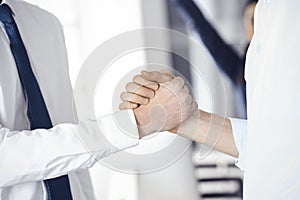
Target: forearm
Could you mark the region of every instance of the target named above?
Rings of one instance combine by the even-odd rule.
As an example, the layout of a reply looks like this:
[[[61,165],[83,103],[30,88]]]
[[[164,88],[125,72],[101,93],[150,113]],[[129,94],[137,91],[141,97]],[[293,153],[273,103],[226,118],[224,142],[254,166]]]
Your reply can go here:
[[[196,110],[187,120],[182,123],[176,132],[180,135],[184,137],[189,138],[195,141],[206,145],[211,147],[216,150],[230,155],[238,158],[239,153],[237,148],[235,142],[232,129],[230,120],[225,118],[199,110]]]
[[[134,146],[138,144],[136,125],[128,118],[127,111],[121,111],[113,114],[101,117],[97,120],[88,120],[82,121],[77,124],[61,124],[54,126],[51,130],[43,129],[16,131],[12,131],[6,128],[0,126],[0,187],[8,187],[15,184],[32,181],[38,181],[56,177],[70,172],[76,170],[90,167],[98,160],[120,150]],[[122,122],[126,125],[118,124],[114,121]]]

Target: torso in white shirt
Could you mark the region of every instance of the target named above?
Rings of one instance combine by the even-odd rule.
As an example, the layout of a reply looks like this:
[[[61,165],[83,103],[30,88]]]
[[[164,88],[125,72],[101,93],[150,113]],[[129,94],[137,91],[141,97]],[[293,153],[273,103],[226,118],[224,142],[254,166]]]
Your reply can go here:
[[[15,15],[15,19],[30,58],[32,68],[38,81],[46,103],[53,125],[67,122],[74,123],[74,116],[72,106],[72,88],[69,79],[67,58],[62,30],[58,20],[50,14],[36,7],[21,1],[8,1],[1,2],[10,5]],[[0,62],[0,125],[11,130],[20,130],[29,129],[29,125],[26,114],[26,105],[14,60],[10,50],[8,38],[1,23],[0,38],[0,53],[1,57]],[[41,199],[45,198],[45,193],[41,181],[37,182],[24,183],[6,188],[0,188],[0,199]],[[84,184],[88,191],[92,191],[89,180],[88,173],[81,170],[81,172],[70,174],[72,189],[76,190],[73,196],[81,200],[81,192],[83,198],[91,199],[94,193],[81,191],[85,189],[80,186]],[[33,162],[28,158],[28,162]],[[78,176],[82,182],[80,184]]]
[[[29,199],[34,200],[46,199],[46,193],[44,189],[42,180],[54,178],[68,173],[69,177],[73,199],[86,200],[94,199],[93,190],[87,168],[91,167],[100,159],[111,154],[138,144],[138,132],[132,110],[121,111],[92,120],[84,119],[77,124],[76,115],[73,109],[73,93],[69,78],[67,57],[62,27],[57,18],[47,12],[21,0],[5,0],[1,3],[6,3],[12,8],[17,25],[31,62],[31,66],[38,82],[54,127],[48,130],[40,129],[30,131],[26,113],[26,104],[14,59],[10,50],[8,38],[2,24],[0,22],[0,53],[1,57],[0,62],[0,199],[9,200]],[[123,121],[129,120],[125,127],[116,126],[116,119]]]
[[[300,134],[298,125],[300,118],[300,11],[300,0],[261,0],[257,6],[255,16],[255,33],[248,52],[246,65],[245,76],[247,83],[248,123],[247,150],[245,160],[245,183],[244,198],[248,200],[266,199],[298,199],[300,195],[300,158],[298,155],[300,144]]]

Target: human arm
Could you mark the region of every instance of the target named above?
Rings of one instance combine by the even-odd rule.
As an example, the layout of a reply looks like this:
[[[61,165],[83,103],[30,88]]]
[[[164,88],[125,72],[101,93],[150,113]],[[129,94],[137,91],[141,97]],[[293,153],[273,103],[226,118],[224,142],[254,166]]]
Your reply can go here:
[[[196,109],[196,105],[184,88],[181,79],[175,79],[168,83],[162,84],[158,90],[158,84],[152,84],[157,90],[156,95],[150,103],[146,98],[147,106],[137,109],[133,112],[132,110],[121,111],[102,117],[97,120],[88,120],[82,121],[77,124],[60,124],[48,130],[44,129],[13,131],[0,126],[0,188],[31,181],[38,181],[52,178],[67,174],[76,170],[90,167],[101,158],[108,156],[118,151],[137,145],[140,137],[141,138],[155,132],[172,129],[184,120]],[[181,112],[178,112],[177,106],[181,108]]]
[[[245,148],[245,144],[247,129],[247,120],[229,119],[212,114],[199,110],[197,110],[188,118],[184,121],[177,127],[170,132],[176,133],[184,137],[189,138],[195,141],[209,146],[219,151],[230,155],[236,157],[240,157],[244,154]],[[142,72],[143,77],[147,80],[154,81],[163,81],[172,79],[172,75],[156,72]],[[141,81],[132,80],[134,81],[129,85],[136,84],[135,88],[136,92],[140,86],[141,88]],[[145,92],[141,95],[145,98],[147,98],[147,92]],[[151,98],[149,95],[148,98],[151,102]],[[127,106],[120,106],[125,109]],[[240,166],[244,164],[241,162]],[[132,105],[135,102],[131,102]]]
[[[241,81],[241,77],[243,77],[244,63],[244,58],[238,55],[238,53],[234,50],[232,46],[226,43],[212,25],[208,21],[193,0],[174,0],[175,7],[181,12],[179,12],[186,20],[192,24],[195,30],[201,38],[203,42],[212,56],[216,63],[218,67],[224,71],[234,83]]]
[[[82,121],[77,124],[60,124],[48,130],[44,129],[13,131],[1,126],[0,129],[0,187],[7,187],[12,185],[30,181],[39,181],[60,176],[79,169],[89,168],[100,159],[118,151],[134,146],[138,144],[138,132],[134,122],[134,116],[132,111],[123,111],[102,117],[97,120],[88,120]],[[120,124],[116,124],[116,121],[127,121],[132,117],[131,123],[126,123],[129,125],[120,127]]]
[[[138,85],[135,83],[130,83],[126,85],[127,91],[121,94],[121,98],[124,102],[120,105],[120,109],[129,109],[136,108],[133,110],[135,115],[140,135],[142,137],[149,135],[149,133],[164,131],[170,130],[176,128],[179,124],[185,120],[196,110],[197,106],[196,102],[192,98],[187,87],[186,87],[183,79],[179,77],[176,77],[162,83],[160,83],[156,90],[148,89],[149,81],[143,79],[141,75],[134,76],[135,81],[142,85]],[[143,105],[138,107],[138,104]]]
[[[179,128],[173,131],[172,132],[184,137],[191,139],[199,143],[204,144],[218,151],[225,153],[234,157],[239,157],[239,152],[236,146],[233,134],[233,131],[230,120],[220,116],[206,112],[201,110],[198,110],[186,120],[180,124]]]

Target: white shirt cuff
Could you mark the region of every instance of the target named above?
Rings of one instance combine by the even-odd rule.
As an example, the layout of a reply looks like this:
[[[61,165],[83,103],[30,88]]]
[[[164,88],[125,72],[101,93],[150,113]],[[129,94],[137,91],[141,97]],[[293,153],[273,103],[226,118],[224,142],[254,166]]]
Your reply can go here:
[[[244,170],[245,164],[245,159],[247,140],[247,120],[231,118],[228,119],[230,119],[234,137],[235,143],[239,152],[239,156],[236,162],[236,166],[240,168],[242,170]]]
[[[95,152],[96,156],[101,158],[109,155],[116,152],[138,145],[139,141],[139,136],[137,127],[134,115],[132,110],[123,110],[98,118],[96,121],[90,120],[81,121],[78,126],[79,134],[81,138],[81,142],[88,153],[89,152]]]
[[[134,114],[132,110],[124,110],[117,112],[112,115],[109,115],[102,117],[98,121],[99,126],[103,129],[103,132],[107,140],[118,150],[122,150],[138,145],[139,141],[139,135],[138,131]]]

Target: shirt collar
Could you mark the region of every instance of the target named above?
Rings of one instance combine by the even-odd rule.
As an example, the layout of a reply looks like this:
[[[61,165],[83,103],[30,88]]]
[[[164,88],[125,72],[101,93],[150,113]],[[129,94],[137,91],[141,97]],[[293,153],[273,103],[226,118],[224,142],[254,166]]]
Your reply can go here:
[[[4,4],[6,4],[10,6],[10,3],[6,0],[2,0],[1,5]]]
[[[1,1],[0,5],[5,4],[6,4],[11,8],[13,16],[15,16],[14,10],[11,2],[9,1],[11,0],[2,0],[2,3]]]
[[[2,0],[1,5],[4,4],[6,4],[10,7],[12,7],[12,2],[11,4],[10,0]]]

